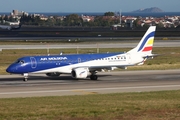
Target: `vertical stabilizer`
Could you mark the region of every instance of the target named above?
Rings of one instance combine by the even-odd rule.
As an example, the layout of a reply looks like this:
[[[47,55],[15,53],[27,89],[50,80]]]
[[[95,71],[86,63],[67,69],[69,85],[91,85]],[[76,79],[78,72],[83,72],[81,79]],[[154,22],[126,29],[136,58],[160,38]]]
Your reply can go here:
[[[151,54],[153,46],[154,41],[154,37],[156,28],[156,26],[150,26],[149,28],[142,38],[138,45],[133,49],[128,52],[129,53],[145,53],[147,55]]]

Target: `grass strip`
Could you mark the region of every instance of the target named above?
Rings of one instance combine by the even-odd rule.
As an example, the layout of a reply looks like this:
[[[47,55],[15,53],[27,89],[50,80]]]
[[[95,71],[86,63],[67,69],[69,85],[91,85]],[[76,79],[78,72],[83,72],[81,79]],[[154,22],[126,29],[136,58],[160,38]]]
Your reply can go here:
[[[0,119],[3,120],[62,120],[113,120],[117,120],[121,119],[126,120],[157,120],[161,119],[163,120],[167,120],[171,119],[176,120],[180,119],[180,90],[176,91],[169,91],[151,92],[129,93],[102,94],[85,95],[77,96],[79,95],[73,96],[67,96],[45,97],[18,98],[4,99],[0,99]]]

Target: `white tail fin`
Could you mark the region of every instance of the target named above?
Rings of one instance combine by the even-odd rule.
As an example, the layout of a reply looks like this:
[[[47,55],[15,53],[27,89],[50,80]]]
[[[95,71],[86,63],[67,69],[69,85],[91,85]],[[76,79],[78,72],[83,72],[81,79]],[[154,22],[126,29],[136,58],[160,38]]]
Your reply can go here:
[[[156,28],[156,26],[150,26],[149,28],[142,38],[138,45],[133,49],[128,52],[129,53],[138,53],[136,52],[145,53],[146,55],[150,55],[151,54],[153,45],[155,32]]]

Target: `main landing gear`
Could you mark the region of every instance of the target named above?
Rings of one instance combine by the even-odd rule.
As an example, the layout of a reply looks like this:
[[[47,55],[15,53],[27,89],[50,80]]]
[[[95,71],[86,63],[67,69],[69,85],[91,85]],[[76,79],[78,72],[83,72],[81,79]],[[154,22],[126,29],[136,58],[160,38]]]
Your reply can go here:
[[[26,82],[27,82],[28,77],[28,73],[24,73],[23,75],[24,77],[23,81]]]
[[[46,73],[46,75],[52,77],[56,77],[60,76],[60,73],[56,72],[51,72],[53,73]]]
[[[91,71],[90,79],[93,80],[97,80],[98,78],[98,76],[97,76],[95,71],[93,71],[92,73]]]

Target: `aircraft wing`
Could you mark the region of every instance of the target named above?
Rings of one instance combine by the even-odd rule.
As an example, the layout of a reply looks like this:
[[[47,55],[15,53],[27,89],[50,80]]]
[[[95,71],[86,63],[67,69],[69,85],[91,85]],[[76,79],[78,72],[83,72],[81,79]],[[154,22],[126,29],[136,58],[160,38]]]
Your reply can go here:
[[[89,71],[100,71],[109,70],[113,70],[118,68],[122,68],[125,69],[127,67],[125,66],[108,66],[110,67],[106,66],[97,66],[93,67],[88,67]]]

